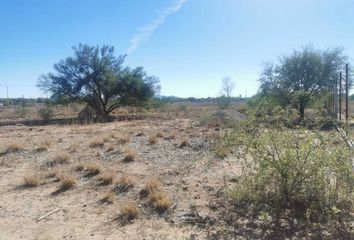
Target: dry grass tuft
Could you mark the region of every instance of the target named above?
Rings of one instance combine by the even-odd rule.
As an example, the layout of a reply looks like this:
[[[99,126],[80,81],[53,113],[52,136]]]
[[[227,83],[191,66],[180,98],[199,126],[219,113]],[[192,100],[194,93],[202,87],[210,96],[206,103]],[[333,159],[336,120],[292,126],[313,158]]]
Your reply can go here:
[[[107,148],[107,152],[115,151],[114,150],[115,146],[112,144],[110,144]]]
[[[172,203],[171,199],[169,197],[166,193],[158,191],[154,191],[152,192],[151,192],[149,200],[150,200],[150,202],[153,206],[158,212],[162,213],[166,211],[171,207]]]
[[[116,191],[118,193],[122,193],[126,192],[135,185],[131,178],[127,175],[124,175],[120,177],[115,183],[114,191]]]
[[[182,139],[181,140],[179,146],[181,148],[189,146],[189,144],[188,139],[184,138]]]
[[[100,175],[98,180],[101,182],[101,185],[108,185],[112,184],[115,178],[115,174],[114,171],[109,170],[111,171],[106,171],[104,172]]]
[[[100,166],[98,162],[92,162],[85,164],[85,166],[84,171],[86,172],[85,176],[87,177],[91,177],[95,176],[99,174],[101,170],[100,171]]]
[[[47,151],[50,146],[53,143],[48,139],[44,139],[44,140],[40,142],[36,149],[36,151],[40,152]]]
[[[70,189],[74,187],[76,183],[76,179],[73,176],[69,175],[63,174],[57,177],[59,178],[61,184],[60,185],[58,189],[58,191],[65,191]]]
[[[106,193],[103,198],[99,200],[99,203],[103,204],[107,203],[105,204],[113,204],[115,196],[114,192],[110,191],[111,192]]]
[[[83,162],[79,162],[79,164],[78,162],[74,168],[75,171],[80,172],[84,170],[85,168],[85,164]]]
[[[51,161],[46,164],[50,167],[53,166],[60,164],[65,164],[69,162],[71,158],[71,157],[68,153],[64,152],[57,152]]]
[[[148,140],[150,145],[153,145],[157,143],[158,141],[157,137],[153,135],[154,136],[150,136]]]
[[[163,138],[164,136],[165,135],[161,132],[158,132],[156,135],[157,138]]]
[[[158,191],[161,185],[161,183],[158,178],[154,177],[153,178],[149,178],[145,184],[143,188],[142,190],[141,188],[140,194],[144,197],[145,197],[153,193],[154,192]]]
[[[120,135],[117,139],[117,141],[118,143],[123,145],[129,143],[130,141],[130,136],[125,134]]]
[[[41,177],[39,173],[34,173],[36,174],[29,175],[24,177],[24,182],[22,186],[25,187],[29,188],[33,188],[39,186],[42,182]]]
[[[139,132],[135,135],[138,137],[145,136],[145,133],[142,131]]]
[[[123,224],[125,224],[132,221],[137,218],[140,212],[140,210],[136,203],[125,201],[127,202],[123,202],[121,206],[121,210],[119,215],[118,218],[119,219],[121,220]]]
[[[90,148],[96,148],[104,146],[105,141],[104,140],[106,139],[102,138],[97,138],[93,140],[92,140],[89,145]]]
[[[8,145],[7,146],[4,152],[2,153],[6,154],[11,153],[16,153],[21,151],[24,150],[23,146],[18,143],[11,143]]]
[[[124,152],[123,150],[125,157],[124,155],[123,162],[127,162],[126,163],[134,161],[137,155],[136,151],[134,149],[130,148],[126,148],[125,150],[124,148]]]

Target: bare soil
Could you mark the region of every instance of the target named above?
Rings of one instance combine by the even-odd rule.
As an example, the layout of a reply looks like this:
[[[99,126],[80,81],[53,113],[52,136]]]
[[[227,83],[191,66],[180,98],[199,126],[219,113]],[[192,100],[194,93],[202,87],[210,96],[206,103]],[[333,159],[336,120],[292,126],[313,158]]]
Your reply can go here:
[[[219,215],[216,205],[221,189],[229,185],[234,177],[242,172],[234,156],[221,160],[215,157],[212,150],[219,134],[216,130],[198,126],[190,120],[181,118],[173,120],[118,122],[103,124],[35,127],[17,126],[0,127],[0,200],[0,239],[156,239],[211,239],[222,226],[218,219]],[[151,177],[157,177],[161,183],[161,190],[170,197],[172,204],[166,212],[158,212],[140,195],[140,191]],[[113,185],[101,186],[99,176],[106,171],[113,171],[117,177],[128,176],[135,184],[127,192],[115,193],[113,203],[101,203],[102,198],[113,189]],[[129,201],[139,205],[140,212],[137,218],[125,224],[117,220],[123,203]],[[76,183],[72,189],[57,192],[60,182],[51,174],[58,171],[75,177]],[[84,171],[76,171],[75,166],[92,162],[98,163],[101,173],[94,176],[87,176]],[[24,177],[38,174],[42,182],[39,186],[31,188],[23,186]],[[70,155],[69,163],[60,164],[52,166],[48,165],[54,156],[64,152]],[[137,153],[133,162],[123,162],[124,152],[128,147]],[[105,145],[98,147],[90,147],[90,142],[102,138]],[[149,137],[160,133],[156,144],[149,144]],[[16,144],[22,148],[17,151],[7,151],[10,144]],[[57,208],[61,209],[38,222],[37,219]],[[50,143],[48,149],[39,151],[37,147],[45,142]],[[187,141],[187,146],[181,146],[182,141]],[[122,139],[129,139],[126,144]]]

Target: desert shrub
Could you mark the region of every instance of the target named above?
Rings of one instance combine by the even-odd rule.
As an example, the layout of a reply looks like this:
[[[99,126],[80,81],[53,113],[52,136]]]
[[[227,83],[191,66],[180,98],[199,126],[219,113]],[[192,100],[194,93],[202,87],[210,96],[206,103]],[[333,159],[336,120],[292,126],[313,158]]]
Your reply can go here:
[[[236,129],[228,138],[228,145],[240,146],[244,152],[243,173],[237,185],[228,192],[233,204],[247,208],[247,206],[262,206],[263,209],[267,209],[279,216],[289,215],[293,218],[310,220],[315,222],[330,221],[334,218],[348,219],[348,215],[353,209],[353,183],[354,179],[352,170],[349,150],[344,144],[332,145],[333,136],[327,133],[311,132],[301,129],[262,129],[249,125],[248,127]]]
[[[49,120],[53,118],[54,114],[53,108],[49,106],[45,107],[47,108],[42,108],[38,110],[38,113],[41,118],[41,119],[45,120]]]

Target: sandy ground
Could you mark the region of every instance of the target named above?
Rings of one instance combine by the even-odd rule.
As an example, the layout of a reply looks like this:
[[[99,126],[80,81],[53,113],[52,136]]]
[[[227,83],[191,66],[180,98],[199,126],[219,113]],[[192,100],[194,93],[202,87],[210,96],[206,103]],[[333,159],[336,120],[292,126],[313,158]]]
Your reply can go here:
[[[33,127],[17,126],[0,128],[0,150],[4,152],[10,143],[18,143],[23,149],[18,152],[3,154],[0,158],[0,239],[153,239],[206,239],[215,232],[213,225],[208,223],[208,227],[202,227],[195,224],[187,224],[184,220],[186,215],[194,213],[211,223],[217,222],[217,214],[212,206],[221,188],[229,183],[229,179],[240,174],[240,167],[232,156],[225,160],[216,159],[211,151],[217,132],[213,129],[198,128],[188,119],[177,119],[172,121],[143,121],[85,125]],[[103,204],[99,201],[112,189],[112,185],[106,186],[97,185],[99,175],[91,178],[84,177],[82,173],[74,170],[76,163],[99,162],[101,172],[112,170],[118,176],[127,175],[134,181],[134,187],[126,193],[116,195],[112,204]],[[145,206],[138,194],[150,177],[158,177],[162,184],[162,188],[172,200],[172,205],[167,212],[160,214]],[[58,169],[75,177],[76,181],[75,187],[55,196],[51,194],[58,188],[59,183],[43,176]],[[122,204],[127,201],[135,202],[140,208],[140,214],[133,222],[123,225],[116,219]],[[34,173],[41,174],[44,184],[34,188],[22,188],[23,178]],[[70,153],[70,163],[49,168],[45,165],[59,152]],[[136,150],[137,156],[133,162],[123,163],[124,149],[129,148]],[[96,148],[89,147],[90,142],[98,138],[105,138],[104,146]],[[163,134],[156,144],[149,144],[149,137],[159,132]],[[35,150],[44,140],[51,142],[48,149],[40,152]],[[61,210],[38,222],[36,219],[57,208]],[[122,136],[131,140],[125,144],[119,143]],[[187,140],[188,146],[180,147],[181,140]],[[142,137],[139,133],[145,133]]]

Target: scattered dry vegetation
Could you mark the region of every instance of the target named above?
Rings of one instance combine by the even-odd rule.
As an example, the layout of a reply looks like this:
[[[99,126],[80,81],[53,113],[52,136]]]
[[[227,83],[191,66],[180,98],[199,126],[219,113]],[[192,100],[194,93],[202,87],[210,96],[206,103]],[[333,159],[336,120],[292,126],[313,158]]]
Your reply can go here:
[[[162,213],[166,211],[171,207],[172,203],[171,199],[169,197],[165,192],[157,191],[151,191],[149,195],[149,200],[153,207],[160,213]]]
[[[60,181],[60,185],[58,189],[58,191],[65,191],[70,189],[74,187],[76,183],[76,180],[74,176],[66,174],[62,174],[58,176],[58,177]]]
[[[131,222],[138,217],[140,212],[139,208],[135,202],[127,201],[126,201],[121,204],[121,208],[120,213],[117,219],[121,221],[121,224],[126,224],[130,222]]]
[[[23,145],[22,145],[18,143],[11,143],[7,145],[5,150],[4,150],[3,154],[13,153],[17,153],[24,150],[24,149]]]
[[[134,184],[133,180],[127,175],[125,174],[122,176],[115,182],[114,191],[118,193],[122,193],[126,192],[135,185]]]
[[[130,148],[125,148],[123,151],[124,155],[123,162],[128,163],[134,161],[137,155],[136,151],[134,149]]]
[[[155,135],[151,135],[153,136],[150,136],[148,140],[150,145],[152,145],[157,144],[158,140],[158,139]]]
[[[179,147],[181,147],[181,148],[189,146],[189,144],[188,139],[184,138],[182,138],[180,142]]]
[[[104,139],[105,138],[97,138],[93,140],[89,143],[90,148],[94,148],[103,147],[105,142]]]
[[[23,184],[22,186],[27,188],[31,188],[36,187],[40,185],[41,185],[42,181],[40,173],[33,173],[33,174],[25,176],[23,180]]]
[[[50,146],[51,146],[52,143],[53,142],[48,139],[45,139],[39,143],[36,149],[36,151],[41,152],[47,151]]]
[[[111,170],[107,170],[102,173],[101,174],[98,179],[99,180],[101,185],[109,185],[113,183],[115,178],[115,172]]]
[[[158,178],[154,177],[150,177],[146,182],[143,188],[141,189],[140,194],[144,197],[145,197],[152,194],[151,193],[155,192],[159,190],[161,186],[161,183]]]
[[[113,204],[114,202],[115,197],[115,193],[112,191],[110,191],[104,195],[104,197],[99,200],[99,203],[104,204]]]
[[[126,134],[120,134],[120,136],[118,136],[117,140],[118,144],[124,145],[130,142],[130,136]]]
[[[95,176],[99,174],[101,170],[100,168],[100,164],[97,162],[88,162],[90,163],[86,163],[84,169],[85,173],[85,177],[91,177]]]
[[[58,151],[54,156],[51,161],[47,162],[47,165],[50,167],[52,167],[59,164],[65,164],[69,163],[70,159],[71,159],[71,155],[66,152],[62,151]]]

